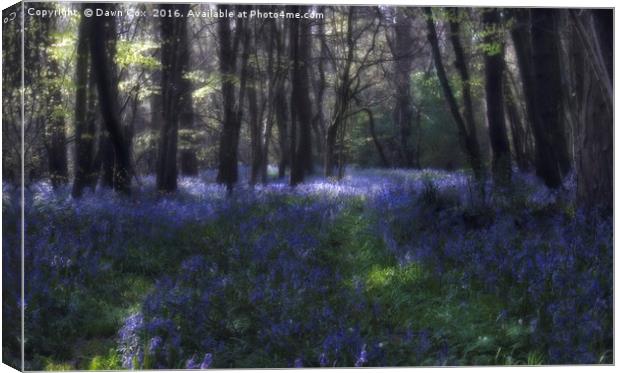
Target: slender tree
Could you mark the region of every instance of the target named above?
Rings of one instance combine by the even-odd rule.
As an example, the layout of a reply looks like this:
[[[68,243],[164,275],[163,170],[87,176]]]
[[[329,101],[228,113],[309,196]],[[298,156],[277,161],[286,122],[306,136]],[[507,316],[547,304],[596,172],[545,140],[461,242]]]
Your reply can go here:
[[[243,19],[239,18],[235,20],[236,25],[233,38],[231,27],[231,21],[228,17],[218,21],[218,31],[220,42],[220,73],[222,77],[223,117],[223,123],[219,145],[219,163],[217,181],[227,186],[228,191],[232,192],[234,185],[238,179],[238,169],[237,164],[239,139],[242,117],[242,105],[246,91],[246,83],[248,68],[250,32]],[[239,81],[239,91],[235,96],[235,75],[237,64],[236,54],[240,44],[244,44],[241,59],[241,69]],[[231,11],[231,7],[224,7],[227,11]]]
[[[487,105],[487,119],[489,127],[489,134],[493,157],[492,163],[492,170],[495,183],[500,185],[508,183],[511,177],[511,160],[510,147],[505,122],[503,90],[504,50],[503,34],[500,29],[500,14],[498,9],[492,8],[483,10],[482,18],[485,34],[483,42],[486,48],[484,56],[485,72],[485,89]]]
[[[250,134],[251,160],[250,184],[253,185],[258,182],[262,170],[263,158],[263,143],[262,138],[263,134],[262,127],[262,112],[259,107],[259,88],[261,77],[258,76],[259,62],[256,34],[256,20],[247,22],[248,32],[250,36],[248,40],[251,60],[248,67],[247,102],[248,100],[248,116],[247,120],[249,124]]]
[[[157,175],[157,186],[160,191],[170,192],[176,190],[177,184],[177,159],[178,133],[180,114],[183,110],[188,110],[187,106],[191,106],[191,102],[185,104],[184,99],[190,99],[186,93],[189,89],[183,77],[186,71],[189,58],[187,35],[187,17],[162,17],[161,24],[162,48],[161,52],[162,62],[162,76],[163,126],[160,133]],[[186,14],[189,8],[188,4],[167,4],[162,7],[173,13],[177,11],[181,14]]]
[[[54,187],[66,184],[68,180],[67,141],[66,135],[64,107],[60,83],[56,80],[52,80],[48,92],[46,108],[46,120],[47,124],[46,133],[46,146],[48,153],[48,166],[51,182]],[[60,67],[58,61],[50,57],[48,60],[48,73],[50,77],[58,77],[60,74]],[[58,20],[55,16],[48,20],[47,31],[42,32],[51,32],[56,29]]]
[[[276,63],[274,83],[274,93],[273,97],[274,103],[274,116],[278,131],[278,145],[280,157],[278,165],[278,174],[280,178],[284,177],[287,169],[290,165],[290,154],[288,145],[289,141],[289,113],[288,100],[286,96],[286,77],[288,74],[288,62],[285,50],[285,42],[288,31],[289,22],[283,23],[280,30],[275,22],[272,25],[272,34],[274,35],[276,43]]]
[[[400,167],[413,167],[415,162],[415,150],[412,143],[412,128],[415,114],[411,92],[411,81],[410,77],[414,56],[414,44],[415,40],[413,34],[412,19],[402,11],[397,11],[393,25],[394,33],[394,40],[388,43],[392,53],[394,61],[394,82],[396,86],[396,103],[393,113],[393,119],[399,129],[400,155]]]
[[[430,45],[436,72],[448,107],[456,123],[459,135],[460,144],[464,151],[467,155],[469,164],[472,169],[477,180],[481,180],[483,176],[482,164],[479,147],[475,131],[472,133],[468,131],[466,123],[460,113],[457,101],[450,86],[442,60],[433,16],[431,8],[423,8],[426,15],[427,31],[427,35]],[[468,76],[462,77],[464,81],[469,81]]]

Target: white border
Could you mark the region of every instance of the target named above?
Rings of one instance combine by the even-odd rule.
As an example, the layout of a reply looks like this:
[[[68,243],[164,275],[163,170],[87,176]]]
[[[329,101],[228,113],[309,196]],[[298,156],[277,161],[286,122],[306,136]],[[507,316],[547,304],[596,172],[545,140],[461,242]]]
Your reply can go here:
[[[421,1],[391,0],[316,0],[312,1],[306,0],[294,0],[289,3],[310,4],[331,4],[372,5],[381,4],[419,6],[427,5],[438,6],[482,6],[505,7],[580,7],[589,8],[594,7],[615,8],[615,2],[611,0],[591,0],[587,1],[579,0],[548,0],[543,2],[534,0],[495,0],[491,1],[479,0],[460,1],[452,0],[427,0]],[[520,367],[516,366],[504,367],[460,367],[455,369],[471,371],[480,369],[489,372],[493,372],[497,370],[510,370],[514,372],[520,372],[540,369],[552,372],[580,372],[584,370],[609,371],[615,371],[615,366],[568,366],[538,367]],[[619,211],[620,204],[616,197],[620,187],[617,181],[616,165],[620,164],[620,152],[615,151],[619,136],[619,131],[615,131],[617,121],[614,114],[614,212]],[[441,368],[360,368],[367,372],[380,372],[385,370],[403,372],[428,372],[435,371]],[[222,0],[220,1],[203,1],[213,3],[237,3],[256,4],[287,3],[282,0],[271,1],[265,0],[254,0],[238,1]],[[614,259],[614,326],[619,314],[618,308],[615,304],[618,294],[618,288],[616,284],[616,264]],[[618,340],[618,328],[614,330],[614,362],[619,362],[620,351],[615,344]],[[0,7],[4,9],[16,3],[14,0],[0,0]],[[614,51],[618,51],[618,29],[614,26]],[[15,370],[3,364],[0,364],[0,373],[15,372]],[[170,1],[142,0],[134,2],[200,2],[196,1],[168,0]],[[297,371],[292,369],[259,369],[266,372]],[[337,372],[353,372],[359,369],[341,368]],[[320,372],[326,370],[308,368],[303,370],[309,372]],[[614,71],[618,71],[618,61],[614,54]],[[618,247],[619,239],[614,233],[614,248]],[[618,213],[614,213],[614,227],[617,226]],[[618,107],[618,97],[614,98],[614,109]],[[225,372],[249,371],[243,370],[229,369]],[[619,78],[614,73],[614,88]],[[174,372],[170,370],[158,370],[152,372]],[[106,2],[99,0],[90,0],[89,2]],[[0,174],[3,169],[0,161]],[[0,152],[3,146],[0,141]],[[0,275],[0,288],[2,280]]]

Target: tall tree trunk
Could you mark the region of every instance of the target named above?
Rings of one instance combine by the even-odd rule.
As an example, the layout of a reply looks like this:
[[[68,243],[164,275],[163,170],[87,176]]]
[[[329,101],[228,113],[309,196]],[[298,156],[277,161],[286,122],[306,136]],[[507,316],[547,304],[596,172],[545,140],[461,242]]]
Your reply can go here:
[[[266,100],[267,112],[266,117],[262,126],[261,160],[260,165],[260,175],[261,183],[267,184],[268,180],[269,150],[269,145],[271,140],[272,130],[275,119],[275,114],[274,89],[276,77],[276,73],[274,59],[274,50],[276,46],[277,26],[274,19],[270,19],[266,21],[267,29],[267,36],[266,40],[267,52],[267,66],[266,70],[267,80],[267,96]]]
[[[63,102],[60,87],[53,88],[49,99],[48,106],[49,110],[48,115],[47,142],[48,156],[48,167],[52,184],[55,188],[68,182],[67,145],[64,114],[62,114],[62,108]],[[55,63],[50,63],[50,70],[58,72],[58,66],[54,67]]]
[[[228,191],[232,192],[234,186],[238,179],[238,169],[237,164],[239,139],[242,117],[242,108],[245,94],[249,52],[249,30],[242,19],[237,19],[234,40],[231,36],[231,25],[229,19],[225,18],[218,21],[218,30],[220,41],[220,72],[222,76],[222,90],[224,110],[223,123],[219,146],[219,163],[217,181],[227,186]],[[236,98],[234,79],[237,62],[236,55],[242,34],[243,36],[243,50],[241,58],[241,70],[239,92]]]
[[[401,12],[398,15],[394,29],[394,43],[390,44],[392,53],[394,60],[394,78],[396,86],[396,103],[393,114],[394,121],[399,129],[401,162],[400,160],[400,166],[405,167],[413,167],[415,150],[411,144],[412,128],[414,116],[414,111],[411,93],[410,75],[412,67],[414,39],[412,34],[413,30],[413,24],[411,19],[405,14]]]
[[[529,155],[530,151],[528,137],[516,100],[516,96],[513,90],[509,72],[505,70],[503,87],[504,93],[504,100],[506,111],[506,117],[510,126],[510,130],[515,158],[515,160],[520,171],[525,172],[530,171],[530,164]]]
[[[504,42],[501,35],[498,30],[500,19],[499,11],[494,8],[490,9],[485,9],[482,16],[485,29],[484,43],[488,46],[493,46],[486,51],[484,56],[485,72],[485,89],[487,104],[487,119],[489,127],[489,134],[493,157],[492,164],[492,169],[494,181],[498,185],[505,185],[510,182],[512,172],[511,165],[510,147],[505,124],[503,93],[503,81],[504,59],[503,61]]]
[[[471,96],[471,83],[464,51],[461,42],[460,19],[462,15],[458,8],[450,8],[451,15],[450,26],[450,38],[453,48],[455,56],[455,65],[459,74],[461,79],[463,100],[464,114],[463,120],[465,124],[467,136],[466,142],[468,143],[467,148],[472,155],[470,157],[473,161],[471,162],[473,171],[477,179],[482,179],[482,163],[477,134],[476,123],[474,117],[473,104]]]
[[[184,78],[182,80],[181,106],[182,108],[180,113],[179,126],[183,134],[181,138],[183,145],[180,152],[180,162],[181,174],[187,176],[194,176],[198,174],[198,162],[194,145],[194,133],[195,129],[193,104],[191,83],[188,79]]]
[[[309,95],[309,82],[308,69],[310,62],[311,34],[309,21],[296,19],[292,21],[290,33],[290,52],[292,69],[291,74],[291,127],[292,133],[291,140],[292,159],[290,184],[294,185],[303,182],[305,174],[308,169],[308,163],[311,159],[311,103]],[[293,7],[292,12],[308,12],[306,7]]]
[[[250,184],[255,185],[258,181],[261,173],[263,160],[262,121],[262,116],[259,110],[257,86],[259,85],[258,68],[258,60],[256,40],[253,30],[257,24],[248,24],[250,36],[249,41],[251,43],[250,50],[250,55],[253,61],[248,68],[248,83],[247,88],[248,114],[248,120],[250,132],[251,158],[251,163]]]
[[[347,18],[347,29],[345,37],[346,49],[346,55],[342,72],[338,77],[336,89],[336,102],[333,110],[334,114],[327,128],[325,146],[324,174],[327,178],[333,176],[334,170],[337,164],[343,165],[344,145],[342,141],[338,144],[340,149],[336,149],[339,135],[342,137],[344,127],[350,105],[351,98],[351,71],[353,63],[355,48],[355,39],[353,33],[353,24],[355,20],[355,7],[349,7]]]
[[[91,19],[83,16],[79,26],[77,47],[75,117],[74,121],[75,129],[75,177],[72,192],[73,197],[81,197],[84,187],[94,187],[96,182],[96,171],[94,167],[95,155],[95,122],[94,111],[95,107],[94,98],[94,78],[92,73],[89,74],[89,43],[88,39],[91,25]]]
[[[427,20],[428,39],[430,43],[434,64],[441,87],[449,109],[456,123],[459,135],[460,144],[467,156],[469,164],[472,169],[477,180],[481,180],[483,176],[482,164],[480,154],[476,133],[468,133],[465,122],[462,117],[459,111],[458,104],[449,84],[442,60],[436,32],[431,8],[423,8],[426,14]]]
[[[115,19],[111,17],[92,17],[92,30],[90,38],[91,66],[95,73],[100,104],[100,109],[104,124],[109,134],[109,139],[114,151],[113,188],[125,194],[130,194],[131,190],[129,146],[129,142],[125,140],[120,118],[120,113],[118,101],[118,84],[115,69],[115,64],[114,60],[116,39],[116,28]],[[100,5],[108,10],[113,10],[114,5],[108,4]]]
[[[150,98],[150,121],[151,119],[150,127],[153,132],[161,133],[164,126],[163,111],[163,104],[161,88],[162,86],[162,73],[160,67],[152,73],[152,83],[154,87],[158,87],[153,93]],[[148,150],[146,165],[147,163],[147,172],[150,174],[157,174],[158,147],[152,145]],[[161,46],[156,52],[154,57],[161,61]],[[156,33],[159,30],[155,27],[152,32]]]
[[[183,76],[186,71],[189,58],[189,49],[187,37],[187,19],[183,17],[163,17],[161,21],[162,48],[161,52],[162,62],[162,78],[163,126],[160,133],[157,173],[157,187],[159,191],[171,192],[176,190],[178,173],[177,166],[178,131],[179,125],[179,113],[186,109],[187,104],[183,102],[183,96],[188,90],[187,83],[183,82]],[[181,14],[185,14],[190,7],[186,4],[165,4],[163,8],[173,12],[178,10]]]
[[[599,210],[606,214],[613,213],[613,104],[609,97],[608,85],[613,87],[613,14],[611,10],[599,9],[580,12],[571,9],[570,14],[573,21],[573,36],[571,41],[574,89],[576,93],[575,107],[572,108],[577,113],[576,144],[577,199],[579,206],[589,211]]]
[[[55,188],[68,182],[67,144],[63,103],[61,88],[58,83],[52,83],[49,89],[48,101],[46,105],[47,111],[46,145],[48,152],[48,166],[50,177],[52,184]],[[51,76],[60,76],[60,68],[57,61],[49,57],[49,68]],[[57,19],[53,18],[49,20],[50,31],[55,31]]]
[[[313,120],[313,130],[315,131],[316,145],[316,153],[319,157],[323,154],[323,150],[325,138],[325,122],[324,107],[323,109],[325,92],[327,86],[325,68],[328,57],[325,34],[325,24],[323,20],[317,24],[318,32],[319,46],[320,54],[318,60],[315,64],[317,71],[317,78],[315,82],[315,114]],[[317,13],[324,13],[324,6],[320,6]]]
[[[278,166],[278,170],[279,178],[283,178],[286,172],[286,168],[290,166],[290,156],[288,144],[288,131],[289,127],[288,108],[288,102],[285,91],[286,83],[286,77],[288,70],[285,53],[285,39],[288,31],[287,22],[282,25],[281,36],[275,29],[277,58],[276,80],[274,84],[274,89],[275,119],[278,130],[278,139],[280,158]],[[274,29],[276,25],[274,22]]]
[[[531,21],[527,11],[517,11],[517,24],[513,30],[513,38],[518,59],[528,107],[528,115],[532,121],[532,125],[536,147],[536,174],[542,178],[547,186],[556,188],[561,185],[563,177],[568,171],[570,167],[570,162],[562,120],[562,92],[560,71],[558,35],[556,35],[554,9],[531,9]],[[528,26],[532,27],[528,34]]]

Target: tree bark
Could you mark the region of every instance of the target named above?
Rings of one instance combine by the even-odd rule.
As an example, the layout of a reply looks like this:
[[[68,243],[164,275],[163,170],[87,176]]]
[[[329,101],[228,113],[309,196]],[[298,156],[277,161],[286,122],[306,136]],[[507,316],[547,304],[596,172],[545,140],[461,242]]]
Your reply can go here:
[[[114,152],[113,188],[125,194],[131,194],[129,143],[125,139],[120,119],[118,99],[118,84],[116,76],[114,59],[116,35],[116,26],[114,18],[100,17],[92,17],[92,30],[90,38],[91,66],[95,73],[99,97],[100,109],[104,124],[109,134],[109,139]],[[113,4],[101,4],[102,7],[112,10]]]
[[[308,68],[310,61],[311,40],[310,35],[310,25],[307,20],[294,19],[291,24],[290,34],[291,78],[291,122],[292,138],[291,147],[292,159],[290,183],[293,186],[303,182],[305,174],[308,170],[308,162],[311,162],[311,103],[309,95],[310,84],[309,86]],[[294,6],[292,12],[307,12],[307,8]]]
[[[75,116],[74,122],[75,128],[75,175],[72,192],[73,197],[77,198],[81,197],[84,187],[96,187],[97,171],[95,167],[95,120],[94,111],[95,107],[94,86],[95,84],[93,72],[89,73],[89,36],[91,24],[90,18],[82,17],[79,27],[77,47]]]
[[[367,114],[369,123],[369,131],[370,133],[380,158],[383,167],[390,167],[390,164],[386,156],[382,146],[376,134],[375,127],[374,116],[372,112],[369,108],[360,109]]]
[[[161,21],[161,27],[162,47],[161,51],[162,73],[162,78],[163,126],[160,131],[157,173],[157,189],[164,192],[172,192],[176,190],[178,173],[177,164],[178,132],[180,115],[191,103],[185,103],[183,99],[187,99],[188,84],[183,77],[186,71],[189,58],[189,53],[187,35],[187,19],[183,17],[163,17]],[[164,4],[163,8],[173,12],[178,10],[181,14],[185,14],[190,7],[186,4]]]
[[[248,83],[247,90],[248,112],[248,121],[250,129],[251,162],[250,185],[255,185],[258,181],[261,175],[263,160],[263,151],[262,130],[261,126],[262,122],[262,116],[259,110],[257,86],[259,85],[259,80],[257,68],[259,61],[258,62],[257,47],[254,32],[256,23],[248,24],[250,36],[249,41],[251,43],[250,50],[250,55],[253,60],[248,69]]]
[[[345,37],[346,49],[346,55],[342,72],[338,78],[338,82],[336,88],[336,99],[333,116],[327,128],[324,167],[324,173],[326,177],[332,177],[337,164],[343,165],[343,145],[340,141],[340,149],[336,149],[338,136],[342,134],[342,128],[346,119],[352,97],[351,92],[351,72],[353,63],[355,48],[356,47],[353,32],[353,24],[355,20],[354,13],[355,7],[349,7],[346,21],[347,23],[347,29]]]
[[[287,23],[283,24],[281,32],[276,29],[276,23],[273,24],[276,40],[276,62],[277,67],[275,72],[276,76],[274,84],[274,103],[275,119],[278,130],[278,141],[280,157],[278,168],[279,179],[285,176],[286,170],[290,165],[290,154],[288,144],[289,140],[288,131],[289,127],[288,108],[288,101],[286,95],[286,77],[288,70],[285,54],[285,40],[288,30]]]
[[[531,101],[535,106],[534,131],[537,153],[537,175],[542,178],[549,187],[554,188],[561,186],[563,177],[567,174],[570,168],[570,161],[563,122],[561,67],[559,56],[559,42],[556,27],[555,28],[557,10],[549,9],[531,9],[531,32],[532,54],[532,65],[533,75],[530,79],[534,89],[527,90],[534,94]]]
[[[392,49],[392,53],[394,60],[394,79],[396,86],[396,104],[394,109],[393,116],[399,130],[401,167],[413,167],[415,151],[411,143],[412,127],[414,116],[414,111],[411,93],[410,77],[413,61],[413,54],[414,39],[412,34],[413,30],[413,22],[407,15],[400,13],[394,26],[394,41]]]
[[[459,111],[458,104],[449,84],[442,60],[436,32],[431,8],[424,8],[427,18],[428,39],[430,44],[435,67],[440,84],[449,109],[456,123],[459,135],[460,144],[464,151],[467,155],[469,163],[477,180],[482,180],[483,176],[482,164],[480,154],[477,138],[475,133],[468,133],[465,122],[462,117]]]
[[[319,46],[320,54],[315,64],[317,72],[315,83],[315,114],[313,120],[313,128],[315,132],[316,143],[316,153],[319,157],[323,154],[323,150],[325,138],[325,116],[323,107],[326,88],[327,89],[325,67],[328,59],[325,34],[325,25],[324,21],[320,21],[317,26],[318,29],[317,34],[319,41]],[[319,13],[324,13],[325,9],[322,5],[318,10]]]
[[[67,144],[63,103],[61,88],[58,83],[52,82],[48,92],[47,102],[44,107],[47,109],[46,118],[46,145],[48,153],[48,166],[51,182],[54,188],[66,184],[68,180]],[[48,65],[50,76],[60,76],[60,68],[57,61],[52,58],[48,58]],[[49,20],[49,31],[55,31],[57,19],[53,18]]]
[[[249,30],[242,19],[237,19],[234,40],[231,36],[231,27],[229,18],[223,18],[218,23],[218,32],[220,40],[220,72],[222,76],[223,114],[223,123],[219,146],[219,162],[217,182],[225,185],[230,193],[233,189],[235,184],[238,180],[238,153],[239,137],[243,112],[242,105],[245,95],[249,53]],[[243,38],[243,50],[241,58],[241,68],[239,92],[236,96],[234,80],[237,63],[236,54],[242,36]]]
[[[505,124],[503,92],[503,79],[504,62],[503,57],[504,43],[498,30],[500,19],[499,11],[495,8],[483,10],[483,24],[485,28],[485,36],[483,41],[488,48],[484,55],[485,73],[485,89],[487,104],[487,119],[489,127],[489,134],[493,157],[492,164],[493,179],[496,185],[506,185],[510,182],[512,170],[511,165],[511,159],[509,142]]]
[[[520,171],[525,172],[529,172],[531,163],[529,157],[533,152],[529,145],[530,145],[527,132],[525,126],[527,125],[522,119],[516,100],[516,94],[513,92],[512,83],[509,72],[505,70],[504,79],[504,83],[503,87],[504,91],[504,100],[506,111],[506,117],[509,123],[512,137],[512,141],[516,163]]]
[[[580,207],[589,212],[600,211],[605,214],[613,214],[613,104],[608,95],[608,86],[613,86],[613,15],[611,10],[598,9],[581,12],[570,10],[573,25],[570,56],[572,64],[575,98],[574,110],[577,116],[576,141],[577,202]]]

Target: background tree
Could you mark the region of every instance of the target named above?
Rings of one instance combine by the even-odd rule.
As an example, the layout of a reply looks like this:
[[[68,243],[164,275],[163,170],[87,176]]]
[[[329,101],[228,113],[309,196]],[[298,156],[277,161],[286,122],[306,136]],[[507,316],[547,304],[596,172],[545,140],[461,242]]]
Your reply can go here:
[[[116,23],[114,17],[93,17],[92,22],[91,35],[89,39],[91,56],[91,67],[94,71],[98,90],[99,106],[105,127],[109,135],[110,148],[113,152],[113,164],[112,187],[126,194],[130,193],[131,189],[130,166],[130,156],[129,143],[125,137],[120,120],[118,98],[118,84],[114,62],[116,38]],[[102,5],[104,10],[113,10],[115,5],[109,4]]]
[[[218,21],[218,33],[220,41],[220,69],[222,84],[223,106],[223,120],[219,148],[219,164],[217,181],[227,186],[228,190],[232,191],[234,185],[238,179],[238,170],[237,165],[239,138],[242,116],[242,105],[246,91],[246,82],[248,69],[250,30],[246,27],[242,18],[235,19],[235,27],[234,36],[232,36],[231,21],[228,17]],[[240,44],[244,44],[240,62],[241,69],[240,76],[239,92],[235,96],[235,73],[237,65],[237,53]],[[223,7],[228,11],[233,11],[232,7]]]
[[[394,16],[394,20],[393,24],[394,34],[393,41],[388,35],[386,39],[391,50],[394,61],[394,80],[396,87],[396,103],[393,114],[394,121],[399,129],[400,147],[400,158],[399,165],[402,167],[419,167],[419,159],[415,159],[415,150],[412,143],[412,130],[415,112],[411,91],[411,81],[410,77],[411,73],[415,49],[415,40],[413,34],[413,23],[410,17],[402,10],[398,10]]]
[[[290,184],[295,185],[303,181],[305,173],[308,169],[308,164],[312,162],[311,130],[312,112],[311,114],[310,87],[308,73],[310,62],[311,36],[310,23],[306,20],[297,19],[291,22],[290,37],[291,75],[291,150],[292,158]],[[292,7],[290,11],[306,13],[309,9],[305,7]]]
[[[512,168],[509,142],[505,123],[503,87],[504,53],[503,33],[500,27],[500,14],[498,9],[484,9],[482,17],[485,35],[484,39],[485,53],[484,57],[485,69],[485,89],[487,105],[487,119],[489,127],[489,134],[493,157],[492,169],[494,180],[499,185],[506,184],[510,182]]]
[[[427,36],[430,44],[436,72],[446,101],[458,129],[461,146],[468,157],[469,164],[474,173],[475,177],[479,180],[483,177],[482,164],[475,126],[471,124],[469,129],[459,110],[458,104],[451,87],[443,64],[434,22],[433,14],[431,8],[424,8],[427,26]],[[460,42],[456,36],[458,36],[458,28],[455,33],[454,25],[452,25],[452,41],[456,56],[461,54],[455,51],[459,50]],[[459,68],[462,81],[466,86],[469,79],[469,75]],[[460,62],[456,62],[457,68],[460,64]],[[456,57],[457,61],[462,57]]]
[[[164,120],[160,136],[157,175],[157,186],[159,190],[168,192],[176,190],[177,184],[177,161],[178,131],[180,119],[189,120],[187,111],[191,111],[191,99],[186,92],[189,90],[188,83],[183,81],[189,59],[187,35],[187,17],[162,17],[161,24],[162,48],[161,52],[162,62],[162,86],[163,116]],[[166,11],[186,15],[190,5],[184,4],[162,5]]]
[[[75,130],[75,175],[72,192],[73,197],[80,197],[84,188],[88,187],[92,188],[96,187],[98,172],[96,165],[95,141],[96,129],[95,113],[96,105],[95,83],[93,70],[89,68],[89,37],[92,25],[91,19],[87,17],[82,17],[79,26],[76,55],[76,89],[74,122]]]
[[[613,119],[613,70],[612,66],[613,56],[613,20],[610,12],[603,10],[590,10],[584,11],[570,10],[571,30],[572,34],[569,59],[572,72],[572,89],[575,93],[572,108],[576,117],[576,154],[575,165],[577,173],[577,195],[580,206],[593,210],[598,208],[609,214],[613,211],[613,140],[611,135]]]

